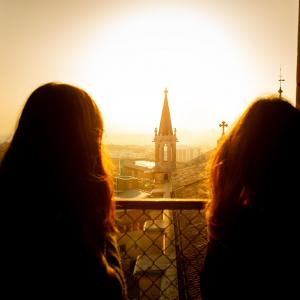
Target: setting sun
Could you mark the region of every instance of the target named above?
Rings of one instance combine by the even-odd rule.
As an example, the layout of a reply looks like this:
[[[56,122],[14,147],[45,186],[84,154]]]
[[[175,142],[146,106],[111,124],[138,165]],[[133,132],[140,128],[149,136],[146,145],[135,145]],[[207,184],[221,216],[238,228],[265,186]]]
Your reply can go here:
[[[229,32],[216,22],[212,22],[207,16],[191,11],[155,9],[146,12],[127,16],[121,19],[108,29],[104,39],[98,39],[97,31],[91,41],[90,50],[85,54],[88,59],[89,72],[90,76],[88,87],[95,96],[106,115],[111,116],[109,125],[118,124],[120,128],[124,126],[131,130],[152,130],[159,120],[163,99],[163,89],[167,86],[170,92],[169,99],[175,126],[182,127],[188,122],[189,129],[196,129],[214,127],[220,119],[225,118],[231,120],[244,105],[239,96],[242,89],[247,90],[247,86],[243,86],[243,82],[237,82],[242,76],[242,71],[245,64],[241,52],[234,42]],[[238,88],[233,89],[231,78],[235,78],[235,84]]]

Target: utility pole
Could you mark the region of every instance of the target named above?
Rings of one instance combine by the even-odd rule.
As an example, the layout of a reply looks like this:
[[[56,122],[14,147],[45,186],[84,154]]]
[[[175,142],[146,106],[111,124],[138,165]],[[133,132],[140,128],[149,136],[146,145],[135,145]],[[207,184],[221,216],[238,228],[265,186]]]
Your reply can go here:
[[[298,3],[298,41],[297,58],[297,76],[296,97],[296,107],[300,109],[300,0]]]

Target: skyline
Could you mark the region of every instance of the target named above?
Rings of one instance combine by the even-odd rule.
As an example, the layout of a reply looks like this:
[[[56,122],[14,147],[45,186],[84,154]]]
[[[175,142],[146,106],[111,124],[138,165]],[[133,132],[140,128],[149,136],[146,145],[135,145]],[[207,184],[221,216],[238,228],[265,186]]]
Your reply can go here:
[[[158,127],[164,98],[163,91],[167,86],[172,123],[177,128],[179,140],[186,144],[194,137],[205,140],[220,134],[219,123],[224,120],[230,127],[242,111],[258,96],[278,92],[280,66],[285,80],[282,84],[283,93],[294,105],[296,90],[297,27],[298,0],[239,1],[235,0],[170,1],[166,0],[91,1],[16,1],[0,0],[0,28],[4,41],[0,47],[0,61],[2,68],[0,79],[1,92],[0,101],[0,136],[11,135],[21,110],[30,93],[41,84],[51,81],[60,81],[76,85],[84,89],[95,99],[104,117],[107,142],[114,142],[130,136],[153,136],[154,128]],[[136,138],[136,143],[140,142],[141,138]]]

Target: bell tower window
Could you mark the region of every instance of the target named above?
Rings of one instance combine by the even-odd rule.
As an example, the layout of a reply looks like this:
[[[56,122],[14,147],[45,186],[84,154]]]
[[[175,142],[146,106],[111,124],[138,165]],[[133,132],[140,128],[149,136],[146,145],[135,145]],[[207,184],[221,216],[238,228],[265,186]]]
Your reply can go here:
[[[166,144],[164,146],[164,152],[163,159],[164,161],[168,161],[168,148]]]

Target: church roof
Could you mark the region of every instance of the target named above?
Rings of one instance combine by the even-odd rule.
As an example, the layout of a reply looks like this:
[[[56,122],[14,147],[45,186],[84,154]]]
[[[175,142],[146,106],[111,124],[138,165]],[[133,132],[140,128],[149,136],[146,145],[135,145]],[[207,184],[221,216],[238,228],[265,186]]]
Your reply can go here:
[[[170,112],[168,102],[168,98],[167,93],[168,95],[168,91],[166,88],[164,92],[165,94],[164,103],[161,117],[159,131],[158,135],[173,135],[173,131],[172,126]]]

